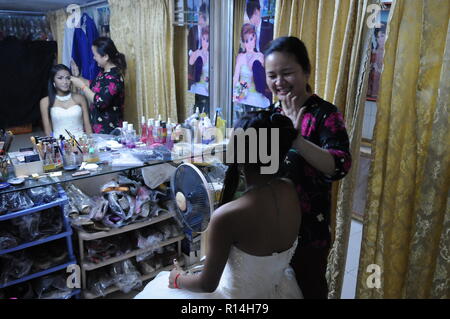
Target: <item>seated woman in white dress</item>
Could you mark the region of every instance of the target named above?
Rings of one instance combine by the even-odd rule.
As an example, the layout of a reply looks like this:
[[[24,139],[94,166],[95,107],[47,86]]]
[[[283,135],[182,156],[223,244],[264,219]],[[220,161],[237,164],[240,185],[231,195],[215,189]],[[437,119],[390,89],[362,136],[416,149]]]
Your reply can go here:
[[[277,178],[276,174],[261,174],[261,168],[273,164],[259,159],[255,163],[247,158],[245,164],[237,164],[235,151],[234,164],[230,164],[226,174],[220,207],[212,214],[208,230],[208,239],[205,263],[200,273],[189,274],[175,268],[170,272],[161,272],[134,298],[139,299],[154,298],[158,299],[171,298],[179,299],[210,298],[247,298],[251,299],[280,298],[303,298],[292,269],[289,265],[297,244],[298,232],[301,220],[301,214],[297,195],[292,183],[288,180]],[[267,140],[271,142],[271,128],[278,128],[278,138],[271,144],[271,160],[281,164],[291,146],[293,140],[297,134],[290,119],[280,114],[274,114],[268,111],[247,112],[236,123],[235,128],[255,128],[258,136],[261,128],[269,128]],[[245,175],[247,190],[240,198],[234,199],[241,172]],[[245,150],[239,149],[239,153],[249,154],[249,150],[260,153],[252,148],[260,144],[255,141],[245,141]]]
[[[85,98],[81,95],[72,93],[70,89],[71,85],[71,73],[69,68],[64,65],[60,64],[52,67],[49,78],[48,85],[48,96],[40,100],[40,108],[44,131],[47,136],[52,136],[59,139],[60,134],[69,139],[66,129],[77,138],[84,133],[91,134],[92,130],[89,119],[89,115]]]
[[[204,26],[201,31],[201,48],[195,51],[190,55],[189,60],[189,64],[194,66],[195,73],[194,77],[196,81],[195,83],[191,85],[190,91],[193,93],[198,94],[205,96],[209,96],[209,26]]]
[[[241,32],[241,39],[244,51],[237,56],[235,70],[233,78],[233,101],[239,103],[263,108],[267,107],[271,104],[269,99],[263,94],[256,89],[254,78],[253,69],[255,63],[260,63],[260,65],[264,65],[264,57],[262,53],[256,51],[257,34],[254,25],[248,23],[243,25]]]

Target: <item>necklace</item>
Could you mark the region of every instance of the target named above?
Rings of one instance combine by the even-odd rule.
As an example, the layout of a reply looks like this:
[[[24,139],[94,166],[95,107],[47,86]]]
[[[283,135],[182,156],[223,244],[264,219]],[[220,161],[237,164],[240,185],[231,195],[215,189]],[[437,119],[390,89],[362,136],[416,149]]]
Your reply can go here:
[[[71,99],[71,93],[67,94],[69,95],[63,96],[56,95],[56,99],[58,99],[58,100],[63,102],[67,101]]]

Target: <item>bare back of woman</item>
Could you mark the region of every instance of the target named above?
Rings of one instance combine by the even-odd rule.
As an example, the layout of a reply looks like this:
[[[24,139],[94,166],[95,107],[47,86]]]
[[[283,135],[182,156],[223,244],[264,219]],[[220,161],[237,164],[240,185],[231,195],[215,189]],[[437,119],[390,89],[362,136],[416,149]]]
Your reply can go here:
[[[291,248],[297,238],[301,220],[300,206],[298,200],[293,184],[289,180],[283,179],[275,179],[264,186],[249,190],[245,195],[234,201],[229,203],[230,212],[233,216],[234,224],[232,237],[237,248],[249,254],[257,256],[267,256],[275,253],[279,253]]]

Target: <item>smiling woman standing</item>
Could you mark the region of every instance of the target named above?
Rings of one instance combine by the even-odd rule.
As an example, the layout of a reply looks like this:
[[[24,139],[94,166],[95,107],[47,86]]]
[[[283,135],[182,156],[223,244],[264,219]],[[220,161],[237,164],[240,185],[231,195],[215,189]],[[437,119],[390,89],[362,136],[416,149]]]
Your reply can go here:
[[[126,63],[125,56],[118,51],[114,43],[110,38],[104,37],[99,37],[93,43],[92,50],[94,59],[102,70],[99,73],[95,79],[91,82],[81,77],[78,77],[80,73],[76,64],[72,62],[72,69],[75,76],[71,78],[73,85],[82,91],[90,104],[90,116],[93,132],[100,134],[109,134],[114,128],[122,126],[124,108],[125,90],[123,77],[126,70]]]
[[[264,53],[265,57],[266,82],[273,94],[278,97],[279,102],[271,107],[276,112],[280,112],[291,119],[299,133],[288,154],[282,168],[283,174],[294,182],[300,202],[301,209],[303,216],[299,234],[299,243],[291,263],[305,299],[318,299],[327,298],[328,291],[326,279],[327,258],[331,244],[330,221],[332,182],[343,178],[349,170],[351,165],[351,156],[349,150],[349,141],[343,118],[337,107],[312,93],[308,82],[311,70],[311,66],[306,47],[300,39],[293,37],[281,37],[272,41]]]

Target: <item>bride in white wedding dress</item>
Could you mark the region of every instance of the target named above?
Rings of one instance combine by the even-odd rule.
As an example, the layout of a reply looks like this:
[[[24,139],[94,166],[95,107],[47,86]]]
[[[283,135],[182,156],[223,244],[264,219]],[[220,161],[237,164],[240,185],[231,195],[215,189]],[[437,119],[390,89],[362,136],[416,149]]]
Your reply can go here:
[[[48,86],[48,96],[40,100],[40,108],[44,131],[47,136],[52,136],[57,138],[61,135],[69,139],[66,129],[76,137],[80,136],[84,133],[90,134],[92,133],[86,101],[84,97],[70,92],[70,70],[64,65],[60,64],[52,67],[50,74]]]
[[[208,247],[204,267],[200,273],[189,274],[175,268],[170,272],[162,272],[153,280],[135,297],[136,299],[165,298],[187,299],[208,298],[245,298],[252,299],[285,298],[293,299],[302,298],[302,294],[298,285],[293,271],[289,264],[298,243],[298,232],[301,220],[301,214],[297,195],[292,183],[287,180],[259,173],[262,163],[259,158],[256,164],[238,164],[234,155],[235,162],[228,167],[224,183],[221,205],[213,214],[208,229]],[[279,164],[283,160],[297,134],[290,119],[280,114],[273,115],[270,111],[247,112],[236,123],[235,128],[255,128],[258,134],[261,128],[279,128],[278,153],[273,150],[273,154],[279,154]],[[247,190],[242,196],[233,201],[241,172],[245,175]],[[247,153],[251,148],[246,140],[245,150],[238,149]],[[271,130],[268,130],[268,141],[271,141]]]

